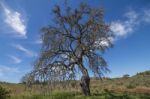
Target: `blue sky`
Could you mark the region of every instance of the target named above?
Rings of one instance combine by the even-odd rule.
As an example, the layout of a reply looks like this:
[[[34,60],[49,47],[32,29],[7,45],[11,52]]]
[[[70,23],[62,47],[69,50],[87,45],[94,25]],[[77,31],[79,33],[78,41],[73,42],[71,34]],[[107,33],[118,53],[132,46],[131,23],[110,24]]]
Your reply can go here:
[[[63,4],[63,0],[36,0],[36,2],[33,0],[0,0],[0,59],[0,80],[2,81],[15,82],[19,82],[22,76],[26,73],[32,70],[32,65],[39,53],[40,49],[42,43],[40,39],[40,30],[43,26],[47,26],[48,24],[52,23],[53,19],[52,15],[51,10],[55,4]],[[111,40],[114,44],[114,47],[106,51],[104,56],[108,63],[111,73],[106,76],[113,77],[119,77],[125,74],[135,75],[137,72],[141,72],[146,70],[150,70],[150,32],[149,34],[150,28],[150,1],[148,0],[89,0],[81,0],[77,2],[77,0],[70,0],[69,4],[73,7],[77,7],[81,1],[85,1],[93,7],[102,7],[104,10],[104,20],[109,24],[111,29],[114,33],[117,36]]]

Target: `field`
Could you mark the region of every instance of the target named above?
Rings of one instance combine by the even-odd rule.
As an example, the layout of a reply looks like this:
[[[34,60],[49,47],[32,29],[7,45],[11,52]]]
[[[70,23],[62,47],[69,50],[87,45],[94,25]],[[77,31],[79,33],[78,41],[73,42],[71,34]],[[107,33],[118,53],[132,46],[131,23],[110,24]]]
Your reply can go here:
[[[114,78],[105,78],[102,80],[92,78],[90,86],[91,86],[91,88],[92,96],[89,97],[83,96],[80,90],[79,83],[79,81],[70,81],[70,83],[64,82],[66,83],[62,83],[68,85],[63,87],[62,88],[62,84],[58,84],[52,89],[48,87],[50,86],[44,85],[46,86],[40,85],[34,85],[30,87],[30,88],[22,84],[17,84],[1,83],[1,86],[6,89],[10,91],[10,99],[150,99],[150,76],[149,72],[143,72],[145,73],[140,73],[134,76],[130,77]]]

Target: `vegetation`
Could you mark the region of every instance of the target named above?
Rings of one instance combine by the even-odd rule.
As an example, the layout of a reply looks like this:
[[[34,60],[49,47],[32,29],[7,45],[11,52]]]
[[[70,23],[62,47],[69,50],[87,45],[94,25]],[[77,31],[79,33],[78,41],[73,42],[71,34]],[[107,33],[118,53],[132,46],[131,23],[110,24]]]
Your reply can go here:
[[[10,92],[1,86],[0,87],[0,99],[5,99],[9,98],[9,96]]]
[[[78,81],[72,81],[68,83],[66,87],[63,86],[59,83],[56,84],[53,89],[51,89],[47,86],[49,85],[40,84],[36,84],[29,87],[24,85],[25,84],[19,84],[1,83],[0,85],[4,87],[3,88],[7,89],[11,91],[10,95],[10,99],[150,99],[150,78],[149,80],[150,74],[147,73],[148,72],[150,73],[150,71],[145,71],[147,72],[139,73],[131,77],[125,78],[124,77],[120,78],[103,78],[103,80],[102,80],[95,78],[91,78],[91,84],[90,82],[91,90],[91,97],[83,96],[80,90],[80,87],[78,86],[80,82]],[[67,83],[65,82],[64,82],[65,84]]]
[[[55,18],[54,23],[46,27],[42,28],[42,32],[41,36],[43,43],[40,55],[36,61],[34,65],[33,71],[25,75],[21,80],[22,83],[18,84],[14,84],[3,82],[0,83],[0,99],[53,99],[150,99],[150,71],[146,71],[142,73],[138,73],[132,77],[126,73],[122,78],[107,78],[103,77],[103,74],[109,71],[107,64],[105,60],[102,56],[104,52],[112,46],[112,40],[113,36],[108,25],[103,21],[103,10],[98,8],[93,8],[81,2],[81,5],[77,8],[72,9],[66,5],[66,7],[61,8],[58,5],[54,7],[53,13]],[[81,80],[82,81],[76,80],[78,73],[82,75]],[[93,73],[94,78],[91,78],[89,74]]]
[[[80,7],[78,8],[73,9],[69,7],[60,8],[60,6],[56,5],[53,11],[53,13],[55,18],[54,23],[42,29],[42,38],[43,42],[42,51],[39,58],[36,63],[35,63],[33,72],[31,73],[31,77],[34,77],[37,81],[37,79],[42,81],[45,82],[53,83],[53,81],[59,81],[72,80],[76,79],[77,71],[81,72],[82,75],[80,84],[82,91],[84,95],[89,96],[90,94],[90,87],[89,89],[90,81],[89,72],[92,71],[95,77],[101,77],[103,73],[108,71],[106,61],[103,59],[102,54],[104,51],[112,46],[111,42],[112,34],[110,31],[109,27],[103,20],[103,10],[98,8],[93,8],[87,5],[88,4],[81,3]],[[85,61],[90,65],[84,65]]]

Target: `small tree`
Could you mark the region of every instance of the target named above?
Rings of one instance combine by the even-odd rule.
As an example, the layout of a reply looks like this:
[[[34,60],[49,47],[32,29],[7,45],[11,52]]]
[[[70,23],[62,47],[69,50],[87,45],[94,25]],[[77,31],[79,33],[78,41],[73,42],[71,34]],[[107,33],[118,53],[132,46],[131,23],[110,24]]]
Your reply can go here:
[[[31,87],[32,84],[36,82],[35,81],[34,78],[33,73],[28,73],[24,75],[21,80],[21,83],[27,85],[29,87]]]
[[[131,76],[129,74],[125,74],[124,76],[123,74],[123,78],[129,78]]]
[[[10,96],[10,91],[7,90],[1,86],[0,87],[0,99],[8,99]]]
[[[83,3],[81,3],[80,7],[75,9],[71,9],[70,7],[66,7],[66,10],[61,10],[60,6],[55,6],[53,12],[55,16],[55,20],[53,20],[55,23],[43,28],[42,31],[42,36],[43,44],[41,53],[39,58],[35,64],[34,68],[34,72],[39,75],[45,75],[43,77],[49,80],[60,80],[75,79],[76,77],[76,70],[80,70],[82,74],[81,81],[80,86],[81,84],[82,91],[85,96],[90,95],[90,90],[89,86],[90,82],[89,71],[93,72],[94,76],[99,77],[101,77],[104,72],[108,71],[106,61],[103,59],[102,54],[106,49],[112,46],[111,42],[112,34],[109,29],[108,25],[104,23],[103,18],[103,10],[98,8],[92,8],[89,6]],[[89,65],[85,65],[85,61],[86,61]]]

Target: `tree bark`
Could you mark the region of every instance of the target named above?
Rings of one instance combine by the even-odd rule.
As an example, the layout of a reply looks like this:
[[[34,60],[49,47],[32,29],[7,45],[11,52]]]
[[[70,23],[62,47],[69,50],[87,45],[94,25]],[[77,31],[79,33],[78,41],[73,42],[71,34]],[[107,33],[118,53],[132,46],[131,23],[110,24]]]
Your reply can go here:
[[[89,87],[90,83],[90,79],[87,69],[82,66],[80,66],[80,67],[82,74],[80,85],[83,93],[85,96],[90,96],[91,95],[90,90],[90,85]]]
[[[87,76],[82,76],[80,85],[83,93],[85,96],[90,96],[91,95],[89,86],[90,82],[90,78]]]

